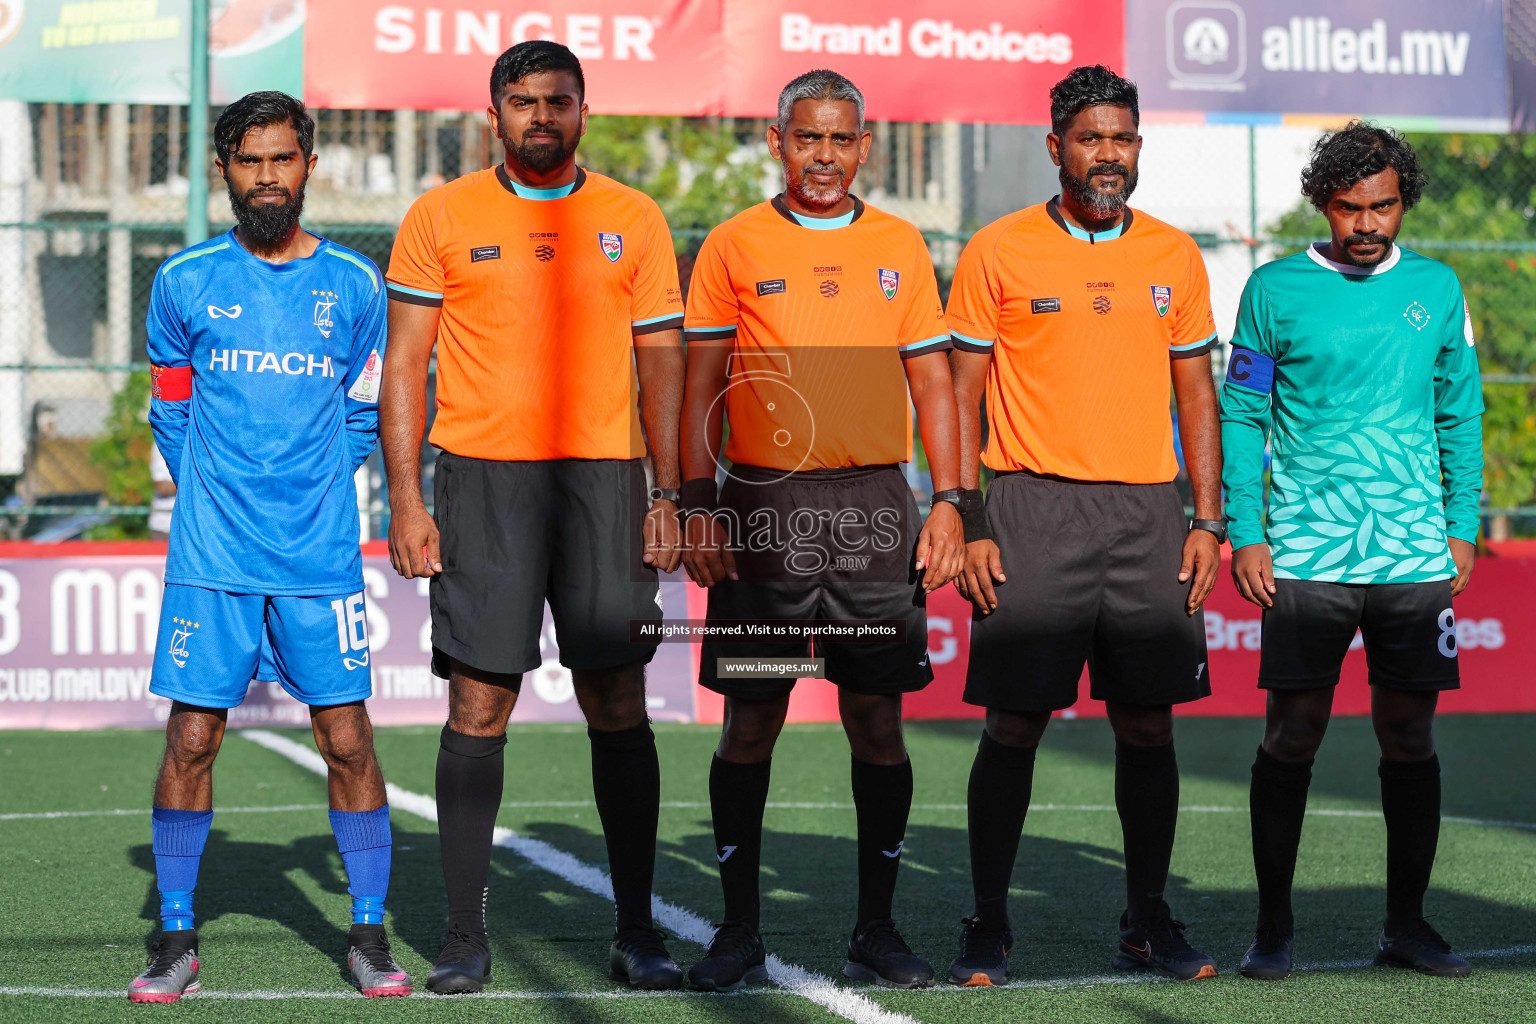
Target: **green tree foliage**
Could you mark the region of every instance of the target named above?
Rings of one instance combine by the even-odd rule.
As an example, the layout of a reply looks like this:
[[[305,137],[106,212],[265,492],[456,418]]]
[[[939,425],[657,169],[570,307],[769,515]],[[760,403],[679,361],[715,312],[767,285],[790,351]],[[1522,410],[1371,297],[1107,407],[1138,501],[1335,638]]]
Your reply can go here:
[[[148,506],[154,494],[149,467],[153,438],[147,419],[151,386],[150,373],[136,372],[129,375],[125,385],[112,398],[103,436],[93,444],[90,450],[91,461],[102,470],[106,483],[106,497],[110,504],[120,506]],[[140,516],[120,516],[87,532],[88,539],[107,540],[144,538],[148,536],[147,518]]]
[[[713,118],[593,116],[578,155],[583,165],[637,188],[656,200],[667,218],[681,254],[694,252],[709,229],[764,198],[764,182],[774,168],[764,145],[750,145],[763,141],[733,127],[733,121]]]
[[[1536,373],[1536,136],[1417,134],[1409,136],[1429,180],[1421,203],[1406,216],[1401,243],[1448,264],[1457,272],[1467,298],[1477,338],[1480,367],[1484,375]],[[1536,504],[1536,389],[1529,384],[1488,382],[1483,387],[1487,411],[1484,421],[1485,483],[1490,503],[1497,508]],[[1329,238],[1326,220],[1304,200],[1275,224],[1271,233],[1295,252],[1306,240]]]

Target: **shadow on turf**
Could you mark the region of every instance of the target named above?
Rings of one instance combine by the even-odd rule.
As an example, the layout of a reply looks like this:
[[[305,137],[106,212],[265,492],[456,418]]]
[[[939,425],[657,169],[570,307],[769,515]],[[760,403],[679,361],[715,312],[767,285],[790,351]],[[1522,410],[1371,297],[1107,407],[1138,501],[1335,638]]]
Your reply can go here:
[[[1021,842],[1009,905],[1016,932],[1014,975],[1019,981],[1110,974],[1125,897],[1122,855],[1116,848],[1026,834]],[[840,977],[857,903],[855,843],[846,837],[768,829],[764,831],[763,928],[770,950],[793,962]],[[894,916],[913,949],[943,972],[956,951],[960,919],[970,912],[971,893],[965,829],[915,825],[908,830]],[[1368,960],[1373,954],[1384,910],[1384,890],[1378,886],[1296,891],[1299,962]],[[1215,957],[1223,971],[1232,970],[1251,939],[1257,900],[1252,891],[1197,891],[1176,868],[1166,893],[1176,917],[1189,924],[1188,939]],[[1528,943],[1536,932],[1536,916],[1529,911],[1450,891],[1432,890],[1426,902],[1435,924],[1461,950],[1496,948]],[[697,832],[678,842],[660,843],[655,891],[705,917],[719,920],[720,900],[713,839],[707,821],[699,821]],[[599,866],[606,861],[602,835],[564,823],[529,823],[519,830]],[[674,943],[674,955],[686,967],[700,952],[689,944]],[[535,921],[522,921],[520,928],[540,927]],[[1112,817],[1102,825],[1119,830]]]
[[[1528,782],[1536,772],[1536,748],[1529,741],[1536,715],[1440,715],[1436,722],[1436,744],[1443,769],[1443,814],[1499,820],[1536,821],[1536,805]],[[1255,751],[1263,735],[1263,721],[1257,718],[1204,717],[1176,713],[1175,738],[1182,777],[1189,779],[1203,778],[1238,786],[1246,795]],[[1380,755],[1370,719],[1364,716],[1340,716],[1332,719],[1314,767],[1310,792],[1312,799],[1361,801],[1368,806],[1379,806],[1380,786],[1377,770]],[[1115,741],[1105,719],[1054,720],[1042,741],[1042,749],[1100,763],[1107,769],[1113,769]],[[955,740],[973,749],[981,731],[979,721],[907,721],[907,731]],[[1054,795],[1037,785],[1033,798],[1049,803]],[[1110,802],[1113,793],[1106,789],[1103,802]]]

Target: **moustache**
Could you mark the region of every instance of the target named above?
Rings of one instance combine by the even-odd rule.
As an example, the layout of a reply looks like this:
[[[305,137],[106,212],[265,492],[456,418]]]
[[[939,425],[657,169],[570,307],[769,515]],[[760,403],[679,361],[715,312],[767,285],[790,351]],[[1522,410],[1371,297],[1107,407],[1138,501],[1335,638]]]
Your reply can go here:
[[[1348,247],[1370,245],[1384,245],[1389,244],[1390,240],[1387,236],[1377,233],[1361,234],[1357,233],[1347,236],[1344,240],[1344,245]]]
[[[1113,174],[1125,178],[1129,178],[1129,170],[1125,165],[1117,163],[1106,163],[1091,164],[1084,177],[1085,181],[1097,175],[1106,174]]]
[[[280,187],[273,188],[260,188],[248,190],[244,195],[245,202],[250,202],[257,198],[274,196],[278,196],[288,200],[292,200],[292,194],[288,189]]]
[[[840,178],[846,176],[844,171],[839,165],[833,164],[827,164],[814,163],[804,166],[802,173],[804,175],[808,175],[812,173],[836,173]]]

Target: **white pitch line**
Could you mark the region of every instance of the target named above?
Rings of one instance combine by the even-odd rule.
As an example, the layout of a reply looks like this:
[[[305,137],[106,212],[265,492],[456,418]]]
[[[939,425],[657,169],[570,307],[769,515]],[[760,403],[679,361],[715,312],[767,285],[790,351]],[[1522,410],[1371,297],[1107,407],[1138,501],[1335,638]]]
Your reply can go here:
[[[424,991],[414,991],[410,999],[439,999],[457,1002],[463,1000],[595,1000],[707,998],[718,994],[685,990],[663,991],[625,990],[560,991],[537,992],[497,990],[479,993],[444,996]],[[366,998],[358,992],[348,989],[326,990],[263,990],[229,991],[204,989],[186,998],[190,1001],[215,1000],[252,1001],[273,1001],[293,999],[322,1000],[358,1000]],[[23,996],[69,998],[97,998],[126,999],[126,990],[98,990],[57,987],[13,987],[0,987],[0,996]],[[734,993],[718,993],[725,996],[776,994],[769,990],[744,989]]]
[[[829,978],[769,954],[766,964],[770,980],[787,991],[807,999],[856,1024],[920,1024],[913,1017],[885,1009],[859,992],[839,986]],[[493,831],[493,844],[513,850],[535,865],[593,894],[613,900],[611,881],[606,873],[547,843],[498,827]],[[707,946],[715,930],[709,921],[688,910],[652,895],[652,909],[657,923],[693,944]],[[261,729],[241,730],[240,735],[322,776],[328,771],[317,752],[277,734]],[[436,823],[437,807],[433,799],[387,782],[386,789],[390,805]]]
[[[142,808],[115,809],[84,811],[56,811],[0,814],[0,820],[40,820],[95,817],[102,816],[145,816],[151,814],[151,808],[147,806]],[[217,814],[243,813],[303,812],[329,809],[327,804],[292,804],[288,805],[234,807],[215,807]]]
[[[708,993],[683,990],[667,991],[605,990],[544,992],[495,990],[469,995],[441,996],[428,992],[413,993],[412,999],[541,1001],[546,1000],[611,1000],[699,998],[733,998],[779,994],[771,990],[746,988],[732,993]],[[992,988],[946,986],[892,993],[917,997],[968,993],[972,998],[988,998],[985,993],[1002,990],[1058,990],[1132,984],[1159,984],[1169,979],[1131,972],[1126,973],[1012,981]],[[203,989],[188,1000],[273,1001],[290,999],[329,1000],[363,999],[358,992],[347,990],[266,990],[224,991]],[[124,999],[125,990],[100,990],[53,987],[0,986],[0,996],[97,999]],[[1296,972],[1360,969],[1373,966],[1373,959],[1363,959],[1315,962],[1295,965]],[[1536,953],[1536,945],[1523,945],[1462,953],[1468,959],[1509,959]]]
[[[1454,816],[1442,816],[1441,823],[1536,831],[1536,822]],[[1047,804],[1030,804],[1029,812],[1118,812],[1116,805],[1100,804]],[[767,802],[765,808],[781,810],[855,810],[852,802]],[[505,801],[499,806],[518,809],[564,808],[593,808],[592,801]],[[1335,809],[1322,808],[1305,810],[1309,816],[1381,819],[1383,812],[1363,809]],[[1249,813],[1249,807],[1214,805],[1188,805],[1179,807],[1180,813]],[[960,812],[968,810],[967,804],[951,803],[914,803],[911,807],[912,812]],[[659,805],[665,809],[709,809],[708,801],[664,801]]]

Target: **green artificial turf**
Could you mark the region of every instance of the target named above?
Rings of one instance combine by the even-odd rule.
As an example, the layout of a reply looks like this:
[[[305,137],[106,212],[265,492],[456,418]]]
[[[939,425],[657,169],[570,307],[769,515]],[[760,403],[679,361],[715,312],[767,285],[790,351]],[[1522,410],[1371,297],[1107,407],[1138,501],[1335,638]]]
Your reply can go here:
[[[1472,716],[1444,718],[1438,726],[1447,816],[1477,820],[1446,823],[1427,913],[1459,951],[1480,952],[1472,979],[1442,980],[1347,964],[1370,959],[1382,915],[1384,851],[1374,740],[1367,720],[1337,719],[1315,769],[1309,809],[1355,813],[1308,816],[1296,882],[1297,962],[1324,965],[1281,983],[1251,983],[1234,972],[1251,934],[1255,906],[1247,813],[1248,768],[1260,729],[1253,719],[1181,719],[1178,730],[1183,812],[1168,896],[1192,943],[1216,956],[1223,976],[1193,984],[1128,981],[1110,968],[1124,894],[1118,819],[1113,811],[1113,741],[1103,721],[1057,721],[1043,745],[1013,888],[1013,988],[892,992],[850,985],[878,1005],[925,1024],[969,1024],[970,1020],[1050,1022],[1505,1022],[1536,1018],[1536,798],[1532,716]],[[147,808],[161,737],[139,732],[45,733],[0,733],[0,815],[128,809],[132,815],[0,820],[0,994],[0,1021],[286,1021],[792,1022],[842,1019],[811,1001],[770,987],[737,996],[630,997],[606,975],[612,904],[500,848],[494,852],[488,915],[494,958],[492,992],[529,994],[530,998],[365,1000],[349,993],[342,968],[349,897],[324,810],[324,779],[231,732],[216,767],[215,808],[299,807],[293,810],[217,812],[196,895],[204,992],[175,1006],[130,1007],[120,994],[142,965],[144,942],[158,924]],[[847,745],[838,726],[789,726],[777,750],[764,839],[763,927],[770,952],[838,981],[855,905],[855,853]],[[912,723],[908,730],[917,788],[894,913],[911,945],[943,974],[969,904],[964,795],[978,726],[973,723]],[[514,726],[500,824],[602,868],[607,856],[591,799],[588,744],[581,726]],[[714,727],[657,725],[664,793],[655,892],[706,918],[718,917],[720,900],[707,802],[707,771],[716,736]],[[389,924],[400,964],[423,982],[444,923],[435,827],[397,809]],[[437,728],[379,729],[378,752],[391,783],[432,795]],[[217,999],[216,994],[331,993],[338,998]],[[699,947],[675,938],[671,950],[685,967],[699,956]],[[109,997],[38,994],[43,989],[115,993]]]

